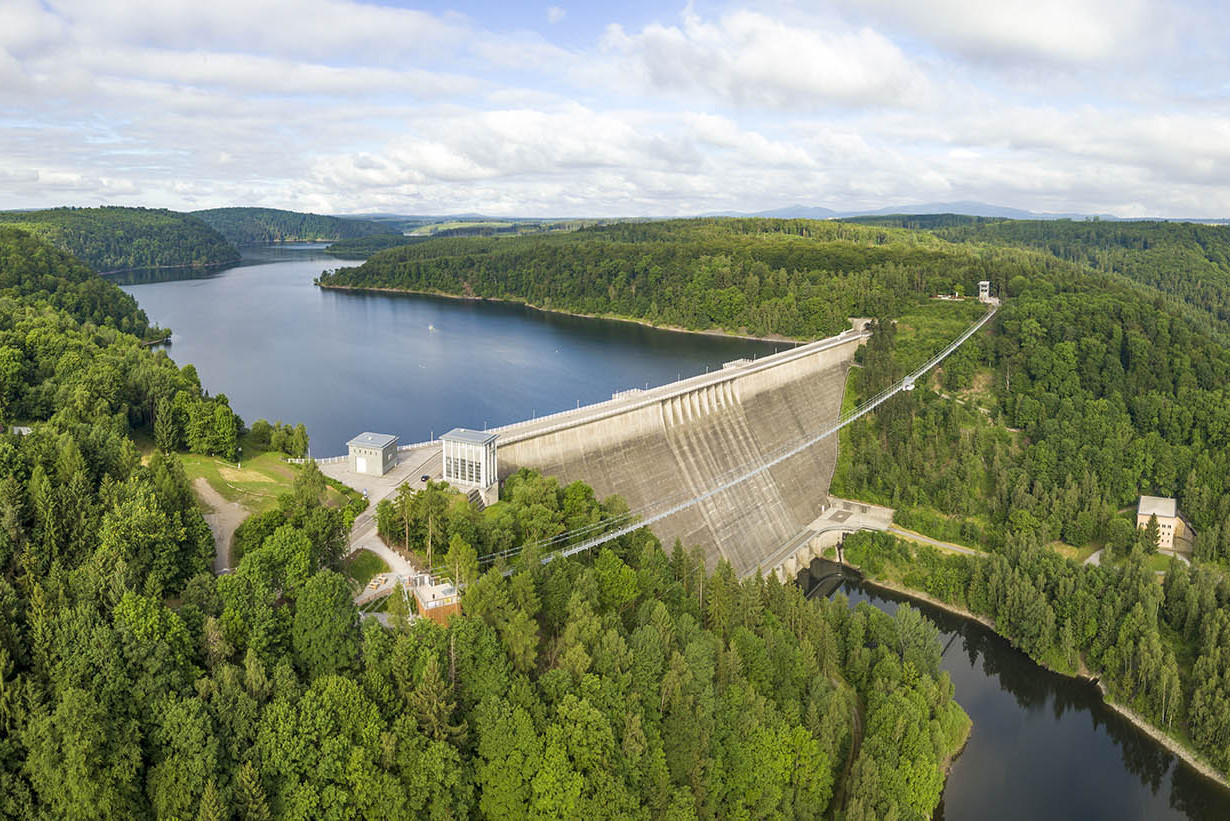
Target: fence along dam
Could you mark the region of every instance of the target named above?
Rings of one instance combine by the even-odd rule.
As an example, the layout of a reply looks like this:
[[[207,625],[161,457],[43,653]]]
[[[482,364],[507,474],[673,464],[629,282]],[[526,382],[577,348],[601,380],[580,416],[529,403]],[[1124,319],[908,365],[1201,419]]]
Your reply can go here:
[[[739,360],[715,371],[648,390],[619,393],[612,400],[497,429],[500,479],[528,466],[566,483],[579,479],[591,485],[599,497],[618,493],[634,511],[659,507],[671,500],[699,497],[753,465],[758,465],[838,421],[847,377],[856,350],[871,336],[860,320],[854,328],[834,337],[802,345],[755,361]],[[749,574],[807,527],[822,511],[836,462],[838,437],[831,435],[728,489],[720,491],[652,525],[668,550],[677,537],[687,547],[701,545],[710,565],[725,557],[739,575]]]

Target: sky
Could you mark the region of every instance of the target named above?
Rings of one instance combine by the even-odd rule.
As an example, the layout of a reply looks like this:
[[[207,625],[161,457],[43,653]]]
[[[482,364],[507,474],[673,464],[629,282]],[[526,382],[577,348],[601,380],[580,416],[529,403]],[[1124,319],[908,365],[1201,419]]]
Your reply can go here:
[[[1230,14],[1219,0],[844,0],[670,3],[362,2],[335,0],[0,0],[0,208],[134,204],[183,210],[250,204],[325,213],[482,214],[532,216],[665,216],[769,209],[796,204],[845,210],[972,200],[1042,212],[1110,213],[1120,216],[1230,217]]]

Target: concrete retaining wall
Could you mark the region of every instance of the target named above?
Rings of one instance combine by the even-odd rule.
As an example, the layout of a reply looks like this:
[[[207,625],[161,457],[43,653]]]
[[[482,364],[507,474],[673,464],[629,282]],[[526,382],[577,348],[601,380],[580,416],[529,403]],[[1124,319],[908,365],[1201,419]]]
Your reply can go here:
[[[584,408],[535,429],[533,422],[508,428],[500,433],[499,460],[501,479],[523,467],[532,467],[566,482],[580,479],[592,485],[599,497],[619,493],[634,510],[668,497],[696,496],[716,486],[732,472],[766,461],[769,455],[811,437],[837,421],[848,368],[856,348],[866,340],[866,334],[850,334],[647,392],[613,414],[608,406],[601,413]],[[825,501],[836,459],[837,439],[834,435],[773,468],[653,526],[668,549],[678,537],[686,546],[702,545],[711,564],[724,555],[739,574],[748,573],[815,519]]]

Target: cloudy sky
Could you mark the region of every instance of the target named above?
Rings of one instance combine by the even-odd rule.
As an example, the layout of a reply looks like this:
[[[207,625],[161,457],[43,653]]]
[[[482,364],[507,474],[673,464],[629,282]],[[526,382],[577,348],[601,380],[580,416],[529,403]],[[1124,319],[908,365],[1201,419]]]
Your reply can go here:
[[[626,2],[547,5],[506,2],[377,3],[331,0],[0,0],[0,208],[111,204],[193,209],[226,205],[258,205],[334,213],[481,213],[551,216],[673,215],[803,204],[852,209],[922,202],[975,200],[1039,211],[1206,217],[1230,217],[1230,15],[1219,0],[824,0],[816,2]]]

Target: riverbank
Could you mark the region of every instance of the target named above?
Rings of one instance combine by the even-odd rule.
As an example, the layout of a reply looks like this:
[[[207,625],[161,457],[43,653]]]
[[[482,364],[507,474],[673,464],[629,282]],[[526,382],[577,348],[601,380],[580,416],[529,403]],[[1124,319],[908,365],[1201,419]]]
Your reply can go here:
[[[1086,669],[1076,674],[1056,669],[1029,656],[1030,661],[1042,669],[1073,680],[1094,684],[1100,693],[1103,704],[1115,712],[1206,778],[1230,791],[1230,780],[1223,774],[1180,741],[1156,727],[1132,709],[1113,700],[1105,683]],[[979,623],[1000,637],[1011,643],[1010,639],[998,632],[993,621],[959,606],[940,601],[923,592],[889,582],[868,577],[860,572],[863,584],[871,588],[888,592],[910,600],[923,603],[964,619]]]
[[[96,272],[99,276],[107,276],[138,271],[171,270],[192,269],[221,268],[233,266],[241,261],[242,257],[237,253],[233,259],[221,261],[198,263],[184,263],[172,265],[139,266]]]
[[[372,286],[355,286],[324,283],[317,280],[314,284],[323,289],[356,292],[364,292],[436,297],[467,302],[501,303],[518,305],[540,312],[580,318],[608,320],[634,324],[654,329],[676,333],[701,335],[761,342],[778,343],[798,346],[814,340],[796,339],[777,334],[762,336],[732,333],[718,329],[695,330],[676,326],[657,324],[646,320],[609,314],[590,314],[540,306],[521,299],[488,297],[412,289]]]

